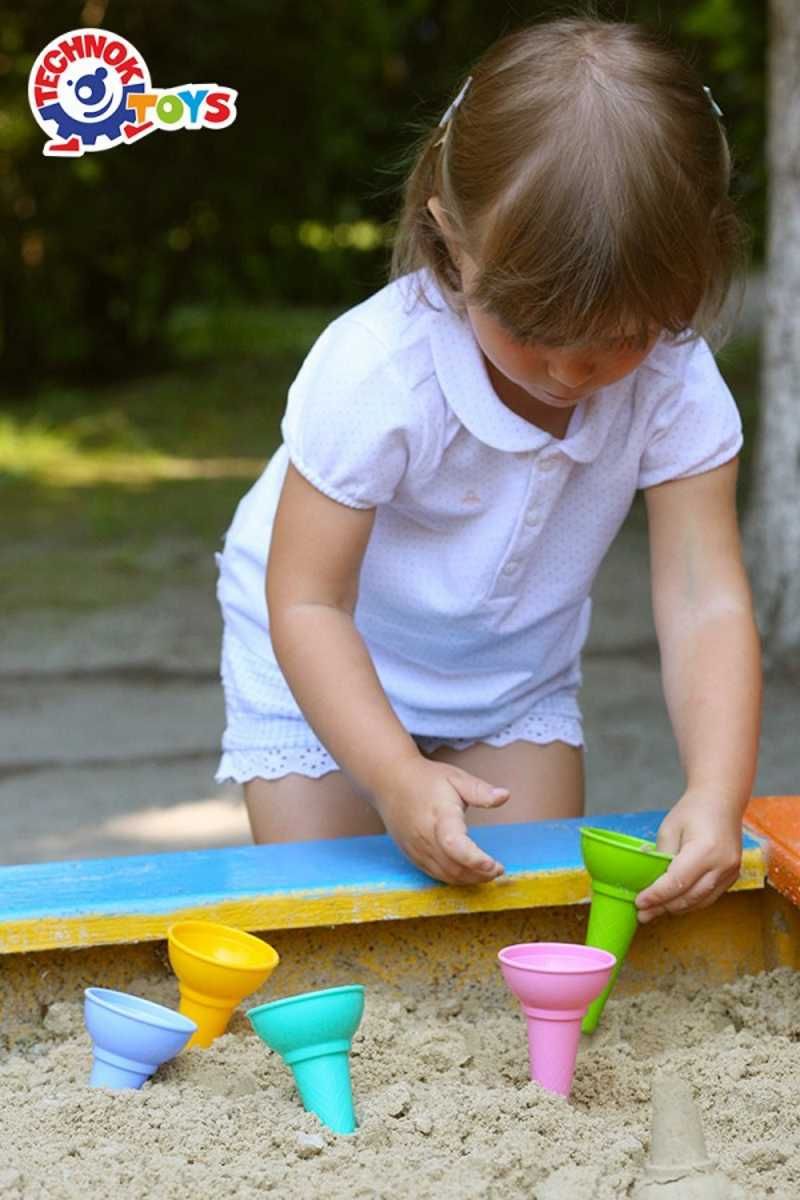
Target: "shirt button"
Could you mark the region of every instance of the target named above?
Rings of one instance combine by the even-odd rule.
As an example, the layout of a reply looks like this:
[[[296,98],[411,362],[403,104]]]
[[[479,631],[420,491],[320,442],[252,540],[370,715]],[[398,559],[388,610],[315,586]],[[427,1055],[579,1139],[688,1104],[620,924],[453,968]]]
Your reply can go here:
[[[530,508],[525,515],[525,525],[532,526],[538,523],[538,515],[536,509]]]
[[[557,460],[555,456],[548,456],[540,459],[538,463],[539,469],[542,471],[550,471],[556,466]]]
[[[509,575],[513,574],[518,568],[519,564],[517,560],[509,560],[503,569],[504,570],[504,574]]]

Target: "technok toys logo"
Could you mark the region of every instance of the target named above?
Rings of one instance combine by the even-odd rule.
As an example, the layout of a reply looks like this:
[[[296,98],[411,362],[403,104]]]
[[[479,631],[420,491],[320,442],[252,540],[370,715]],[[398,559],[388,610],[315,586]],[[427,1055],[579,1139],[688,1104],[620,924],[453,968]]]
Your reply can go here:
[[[80,157],[87,151],[99,151],[134,142],[157,130],[167,131],[227,128],[235,120],[237,91],[215,83],[186,84],[164,89],[151,87],[149,71],[140,53],[124,37],[93,28],[73,30],[51,41],[36,58],[29,76],[29,101],[34,117],[49,139],[42,150],[45,156]]]

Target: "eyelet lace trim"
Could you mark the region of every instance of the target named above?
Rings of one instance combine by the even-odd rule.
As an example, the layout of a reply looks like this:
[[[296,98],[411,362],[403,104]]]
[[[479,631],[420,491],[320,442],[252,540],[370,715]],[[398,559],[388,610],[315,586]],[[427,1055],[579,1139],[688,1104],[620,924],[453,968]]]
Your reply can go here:
[[[223,753],[215,778],[218,783],[231,780],[241,784],[255,778],[276,779],[294,773],[310,778],[318,778],[339,768],[336,762],[319,742],[305,746],[254,750],[230,750]],[[462,751],[480,741],[498,748],[522,739],[539,745],[560,741],[576,747],[584,746],[580,719],[554,714],[528,714],[507,725],[497,733],[480,738],[443,738],[418,735],[415,740],[423,752],[429,754],[443,745]]]

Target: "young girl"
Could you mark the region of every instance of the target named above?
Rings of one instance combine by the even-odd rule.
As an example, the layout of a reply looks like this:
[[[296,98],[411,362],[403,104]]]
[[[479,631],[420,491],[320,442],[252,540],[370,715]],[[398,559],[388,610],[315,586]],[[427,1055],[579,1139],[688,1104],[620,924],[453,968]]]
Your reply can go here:
[[[228,717],[218,778],[241,781],[257,842],[389,832],[408,857],[436,879],[462,884],[493,880],[504,869],[469,838],[466,825],[578,816],[583,806],[582,728],[577,696],[593,579],[639,488],[645,491],[650,532],[653,600],[666,696],[687,786],[660,829],[659,846],[677,856],[664,878],[639,897],[642,918],[707,905],[729,886],[739,868],[741,815],[753,782],[759,717],[758,646],[737,531],[734,495],[741,427],[736,408],[702,336],[720,312],[742,240],[728,193],[730,162],[718,109],[690,68],[640,27],[591,19],[550,22],[516,32],[489,49],[423,146],[407,184],[390,285],[333,322],[314,345],[290,390],[281,447],[239,507],[220,559],[219,595],[225,620],[222,670]]]

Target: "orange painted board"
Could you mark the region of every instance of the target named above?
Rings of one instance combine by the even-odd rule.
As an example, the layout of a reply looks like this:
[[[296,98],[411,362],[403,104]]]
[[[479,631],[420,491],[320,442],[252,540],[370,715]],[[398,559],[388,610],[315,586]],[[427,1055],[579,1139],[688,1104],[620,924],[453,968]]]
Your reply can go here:
[[[789,796],[766,796],[752,799],[747,807],[744,818],[745,827],[756,836],[766,839],[765,853],[769,883],[800,908],[800,795]]]

